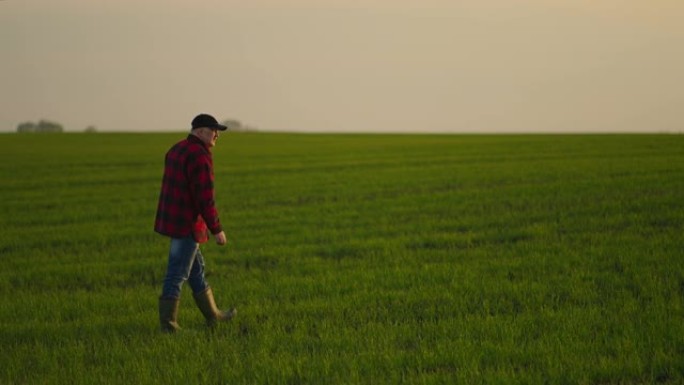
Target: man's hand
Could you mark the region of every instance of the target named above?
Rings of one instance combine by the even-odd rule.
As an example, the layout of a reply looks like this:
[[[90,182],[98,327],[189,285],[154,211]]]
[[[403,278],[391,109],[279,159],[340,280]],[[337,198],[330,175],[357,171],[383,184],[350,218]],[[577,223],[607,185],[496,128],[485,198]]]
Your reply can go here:
[[[221,232],[214,235],[215,237],[216,243],[221,246],[225,245],[227,242],[226,236],[224,231],[221,231]]]

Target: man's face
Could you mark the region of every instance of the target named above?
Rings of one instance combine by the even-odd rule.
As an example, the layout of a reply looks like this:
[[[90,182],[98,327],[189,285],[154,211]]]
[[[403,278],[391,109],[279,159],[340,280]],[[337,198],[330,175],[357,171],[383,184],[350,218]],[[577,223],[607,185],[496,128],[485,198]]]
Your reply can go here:
[[[204,127],[197,129],[196,136],[200,138],[208,147],[214,147],[219,136],[219,130]]]

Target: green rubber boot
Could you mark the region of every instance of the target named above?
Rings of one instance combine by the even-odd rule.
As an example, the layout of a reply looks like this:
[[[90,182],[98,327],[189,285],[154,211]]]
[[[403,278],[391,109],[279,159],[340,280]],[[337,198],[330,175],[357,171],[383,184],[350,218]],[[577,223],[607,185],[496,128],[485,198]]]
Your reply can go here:
[[[167,333],[175,333],[181,329],[177,322],[178,311],[180,299],[159,298],[159,313],[160,319],[161,331]]]
[[[211,288],[207,288],[205,291],[198,293],[193,293],[193,296],[198,307],[206,319],[208,327],[214,327],[219,321],[229,321],[237,314],[237,310],[233,308],[227,311],[222,311],[217,308]]]

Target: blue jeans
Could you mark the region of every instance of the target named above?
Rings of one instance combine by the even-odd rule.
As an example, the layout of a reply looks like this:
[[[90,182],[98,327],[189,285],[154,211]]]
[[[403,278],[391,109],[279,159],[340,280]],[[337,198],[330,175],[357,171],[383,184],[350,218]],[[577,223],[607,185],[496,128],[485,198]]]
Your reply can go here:
[[[172,238],[170,248],[167,271],[164,281],[161,298],[172,298],[179,299],[183,283],[187,280],[194,293],[202,292],[208,288],[208,284],[205,279],[204,272],[204,260],[199,248],[199,244],[190,236],[185,238]]]

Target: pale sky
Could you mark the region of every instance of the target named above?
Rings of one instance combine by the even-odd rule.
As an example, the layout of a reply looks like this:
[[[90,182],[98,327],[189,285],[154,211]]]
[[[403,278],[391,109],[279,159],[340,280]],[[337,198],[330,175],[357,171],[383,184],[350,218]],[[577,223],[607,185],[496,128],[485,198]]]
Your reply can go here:
[[[4,0],[0,2],[0,131],[15,131],[17,123],[45,119],[61,122],[67,131],[82,131],[91,124],[101,131],[185,131],[196,113],[207,112],[220,119],[236,119],[263,130],[342,132],[684,132],[684,0],[317,0],[109,0]]]

